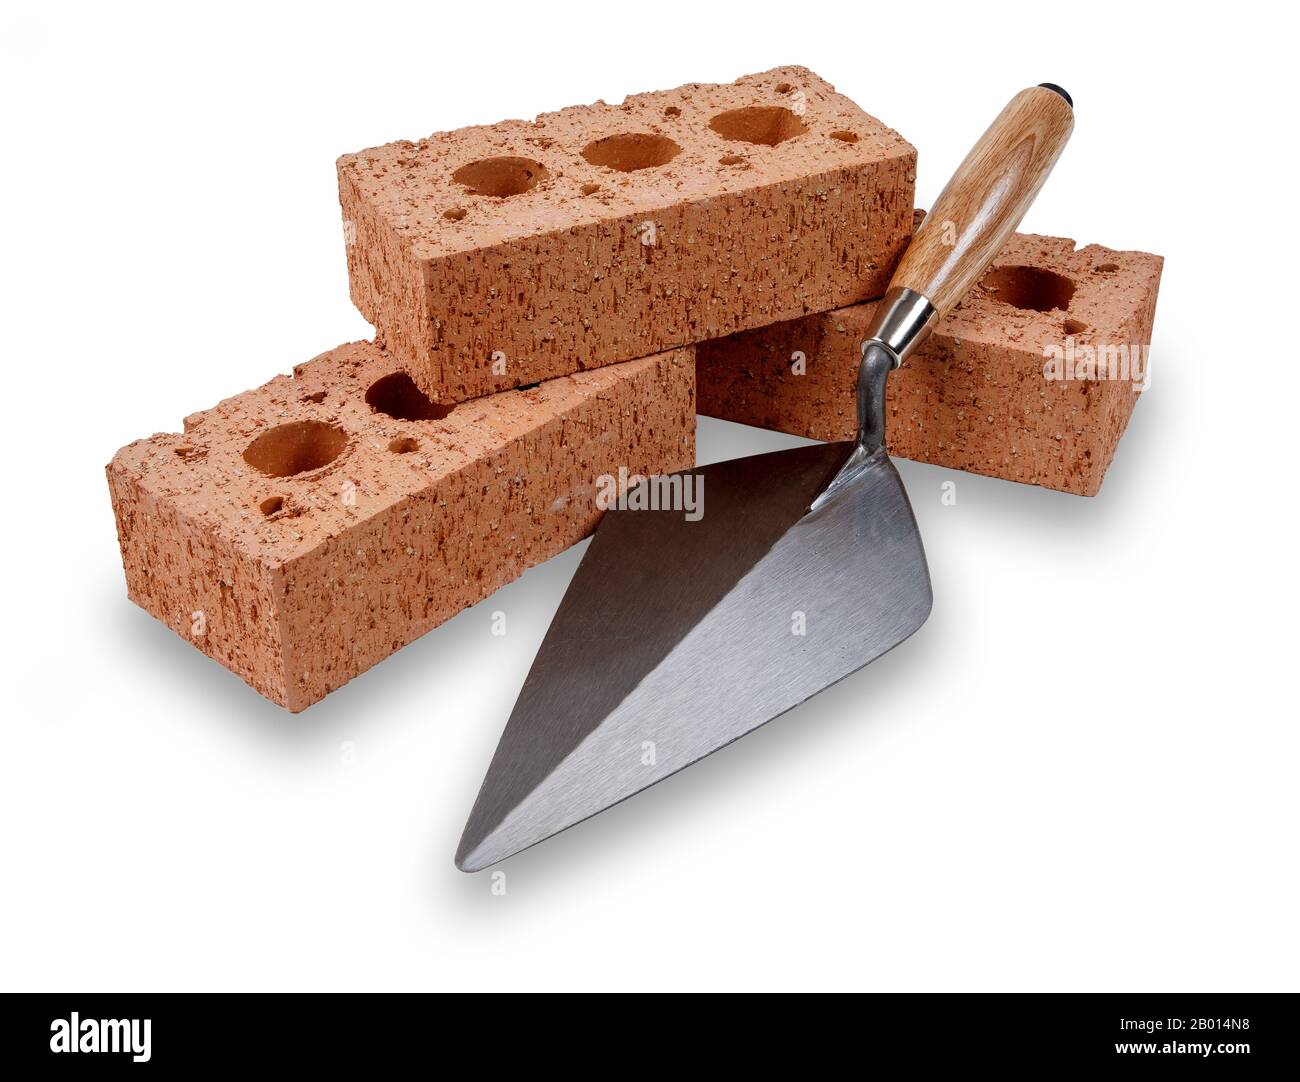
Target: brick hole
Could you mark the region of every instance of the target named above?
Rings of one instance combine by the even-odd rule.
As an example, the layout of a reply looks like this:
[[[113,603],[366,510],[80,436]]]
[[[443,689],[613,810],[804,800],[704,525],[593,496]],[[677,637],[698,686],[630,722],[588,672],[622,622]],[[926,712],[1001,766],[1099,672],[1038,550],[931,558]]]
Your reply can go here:
[[[601,186],[597,183],[586,183],[581,186],[580,191],[582,195],[591,195],[600,190]]]
[[[246,463],[266,475],[274,477],[288,477],[322,468],[336,459],[346,447],[347,437],[343,429],[337,425],[315,420],[306,420],[279,425],[264,432],[249,444],[242,455]]]
[[[837,130],[829,133],[831,138],[846,143],[852,144],[859,142],[859,136],[854,132],[847,130]]]
[[[301,399],[302,403],[316,404],[320,404],[326,399],[327,392],[324,390],[303,395]]]
[[[793,85],[787,82],[780,82],[775,88],[776,93],[784,95],[789,93],[794,89]]]
[[[807,125],[789,109],[781,106],[751,106],[727,111],[716,115],[709,121],[709,127],[727,140],[747,142],[751,144],[773,146],[807,132]]]
[[[278,495],[265,498],[259,505],[259,509],[264,516],[271,517],[284,509],[285,505],[285,497]]]
[[[466,186],[475,194],[489,197],[504,198],[525,193],[533,189],[547,174],[545,167],[538,162],[527,158],[514,156],[503,156],[476,161],[462,166],[452,174],[453,181]]]
[[[1094,269],[1094,273],[1109,274],[1117,272],[1120,269],[1116,263],[1106,263],[1096,266]]]
[[[399,454],[411,453],[419,449],[419,444],[418,440],[412,437],[396,437],[388,444],[388,451]]]
[[[1063,324],[1063,329],[1065,334],[1073,336],[1081,334],[1089,330],[1088,325],[1080,321],[1072,319],[1066,319]]]
[[[746,159],[741,155],[733,154],[729,154],[719,158],[719,164],[726,166],[731,166],[745,163]]]
[[[991,269],[980,281],[980,287],[994,299],[1021,309],[1045,312],[1053,310],[1066,311],[1076,288],[1072,280],[1050,271],[1024,266],[1002,266]]]
[[[447,210],[443,213],[443,217],[448,220],[455,221],[461,221],[467,216],[467,209],[460,207],[455,207]]]
[[[668,118],[674,118],[681,115],[681,109],[676,106],[667,106],[664,111],[664,116]]]
[[[374,412],[381,413],[398,420],[414,421],[423,420],[438,420],[447,416],[455,406],[435,404],[422,392],[406,372],[398,371],[383,377],[372,384],[366,392],[365,400]]]
[[[206,448],[202,448],[187,444],[173,448],[173,453],[184,462],[191,462],[200,461],[206,458],[207,452]]]
[[[679,153],[681,148],[676,142],[666,136],[650,133],[628,133],[608,136],[592,141],[582,151],[583,158],[593,165],[623,172],[631,172],[665,165]]]

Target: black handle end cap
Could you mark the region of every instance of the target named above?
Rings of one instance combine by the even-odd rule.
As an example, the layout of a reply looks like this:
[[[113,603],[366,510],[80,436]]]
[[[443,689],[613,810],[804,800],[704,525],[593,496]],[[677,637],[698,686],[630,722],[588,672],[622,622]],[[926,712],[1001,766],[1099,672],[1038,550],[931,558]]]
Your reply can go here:
[[[1059,85],[1048,82],[1038,84],[1039,87],[1048,89],[1058,94],[1073,108],[1073,101],[1069,93]]]

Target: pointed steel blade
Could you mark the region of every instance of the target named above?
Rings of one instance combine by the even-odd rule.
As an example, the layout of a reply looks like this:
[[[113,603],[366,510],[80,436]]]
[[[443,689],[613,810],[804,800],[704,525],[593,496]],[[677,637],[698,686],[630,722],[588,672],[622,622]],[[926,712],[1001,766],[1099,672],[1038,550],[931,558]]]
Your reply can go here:
[[[852,482],[826,488],[849,457],[853,443],[811,445],[682,471],[703,478],[703,517],[689,522],[680,510],[611,510],[606,512],[535,659],[472,810],[456,858],[458,868],[477,871],[585,819],[678,771],[784,712],[888,651],[919,628],[930,611],[932,596],[923,547],[902,482],[883,449],[852,466]]]

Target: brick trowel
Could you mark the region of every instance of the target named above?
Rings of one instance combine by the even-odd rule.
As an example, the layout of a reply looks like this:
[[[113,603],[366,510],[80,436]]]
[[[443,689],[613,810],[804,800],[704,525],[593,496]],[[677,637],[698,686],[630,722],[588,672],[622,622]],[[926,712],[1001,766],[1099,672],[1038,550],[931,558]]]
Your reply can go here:
[[[455,862],[464,871],[479,870],[599,813],[728,744],[881,656],[915,632],[931,612],[932,592],[922,541],[904,487],[884,447],[887,379],[982,274],[1035,197],[1074,126],[1071,98],[1057,86],[1045,84],[1017,93],[971,150],[912,239],[863,344],[857,387],[859,430],[857,438],[722,462],[639,484],[695,494],[690,513],[668,499],[638,498],[635,488],[603,517],[531,667],[468,820]]]

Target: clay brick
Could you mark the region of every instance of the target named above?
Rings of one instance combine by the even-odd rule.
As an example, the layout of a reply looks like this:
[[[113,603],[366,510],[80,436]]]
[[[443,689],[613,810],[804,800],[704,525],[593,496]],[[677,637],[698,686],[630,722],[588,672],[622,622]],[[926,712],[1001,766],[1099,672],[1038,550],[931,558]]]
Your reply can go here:
[[[889,378],[887,440],[892,455],[1088,496],[1096,494],[1140,393],[1132,379],[1047,379],[1048,349],[1075,346],[1071,375],[1086,375],[1087,348],[1123,346],[1142,357],[1149,346],[1163,260],[1160,256],[1090,246],[1076,250],[1073,240],[1016,234],[981,281],[940,325],[920,351]],[[855,387],[860,345],[875,306],[868,302],[699,345],[696,352],[699,413],[821,440],[850,439],[856,428]],[[792,374],[795,350],[806,355],[806,374]],[[1118,373],[1117,356],[1108,365]]]
[[[406,644],[588,534],[597,524],[596,483],[601,474],[670,472],[694,463],[693,362],[689,348],[575,375],[449,408],[432,406],[388,355],[368,342],[341,346],[266,384],[185,419],[185,433],[156,435],[121,449],[107,468],[130,598],[273,701],[298,712]]]
[[[398,142],[339,158],[338,169],[352,299],[423,390],[435,401],[456,401],[598,365],[651,355],[659,351],[879,296],[911,232],[915,150],[804,67],[783,67],[723,85],[696,84],[538,116]]]

